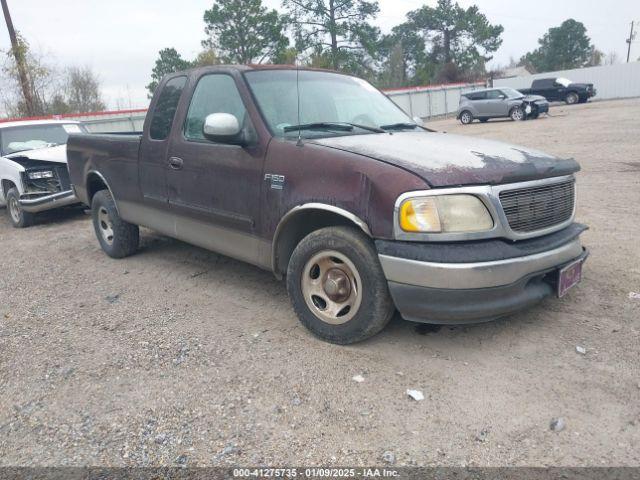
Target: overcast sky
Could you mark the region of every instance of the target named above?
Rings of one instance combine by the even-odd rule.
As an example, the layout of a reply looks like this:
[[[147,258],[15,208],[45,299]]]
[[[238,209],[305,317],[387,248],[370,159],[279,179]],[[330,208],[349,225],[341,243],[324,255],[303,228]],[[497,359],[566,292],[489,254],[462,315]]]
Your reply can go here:
[[[212,0],[54,0],[8,0],[14,24],[36,51],[46,53],[52,63],[58,65],[87,65],[97,72],[101,80],[105,98],[110,108],[144,107],[147,103],[145,85],[149,84],[149,77],[159,50],[166,47],[174,47],[186,58],[193,58],[201,48],[200,43],[204,36],[203,12],[212,6]],[[511,56],[517,59],[524,53],[536,48],[538,39],[551,27],[559,25],[566,18],[573,18],[584,23],[594,44],[605,53],[616,52],[621,62],[626,58],[626,44],[631,20],[640,20],[640,0],[626,0],[459,0],[462,6],[478,5],[492,23],[502,24],[505,28],[502,47],[494,56],[494,63],[507,64]],[[404,20],[406,13],[425,4],[435,5],[436,0],[379,0],[381,12],[376,21],[385,33]],[[5,50],[10,46],[5,24],[0,29],[0,48]],[[634,43],[632,58],[637,59],[640,54],[640,43]],[[269,7],[279,7],[281,0],[262,0]]]

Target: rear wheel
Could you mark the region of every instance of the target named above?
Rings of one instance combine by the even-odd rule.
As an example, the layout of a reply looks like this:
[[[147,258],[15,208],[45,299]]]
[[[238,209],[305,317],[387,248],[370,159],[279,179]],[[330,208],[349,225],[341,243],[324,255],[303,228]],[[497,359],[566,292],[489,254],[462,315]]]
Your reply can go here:
[[[389,293],[387,284],[374,247],[369,239],[355,229],[347,227],[329,227],[312,232],[300,242],[292,254],[287,271],[287,287],[295,312],[303,325],[321,339],[338,344],[349,344],[364,340],[380,332],[390,320],[395,309]]]
[[[19,196],[19,191],[14,187],[8,191],[6,198],[7,208],[8,215],[12,225],[16,228],[25,228],[33,225],[36,216],[32,213],[24,211],[20,205]]]
[[[467,125],[473,122],[473,116],[471,112],[467,111],[463,111],[460,115],[460,120],[462,124]]]
[[[566,95],[565,100],[566,104],[571,105],[576,104],[580,101],[578,94],[574,92],[571,92]]]
[[[523,108],[519,106],[516,106],[511,110],[510,114],[510,118],[514,121],[521,121],[525,119],[525,112]]]
[[[131,255],[136,252],[139,244],[139,227],[122,220],[118,214],[114,200],[108,190],[101,190],[94,195],[92,202],[92,217],[95,233],[103,250],[112,258],[123,258]]]

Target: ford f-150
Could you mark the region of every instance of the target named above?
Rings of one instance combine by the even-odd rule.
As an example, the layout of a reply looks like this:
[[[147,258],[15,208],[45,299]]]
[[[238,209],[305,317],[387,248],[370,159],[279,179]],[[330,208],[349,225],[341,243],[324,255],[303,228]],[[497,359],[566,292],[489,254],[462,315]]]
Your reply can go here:
[[[67,146],[71,180],[78,198],[91,207],[95,232],[102,249],[114,259],[134,254],[139,244],[139,226],[251,263],[284,278],[295,311],[306,328],[327,341],[344,344],[362,340],[382,330],[397,309],[405,319],[417,322],[458,324],[483,321],[511,314],[555,294],[561,297],[579,281],[586,252],[578,237],[587,227],[574,222],[576,162],[526,148],[497,142],[434,132],[419,126],[382,93],[362,79],[327,71],[270,66],[214,66],[170,74],[163,79],[152,100],[142,133],[129,135],[72,135]]]

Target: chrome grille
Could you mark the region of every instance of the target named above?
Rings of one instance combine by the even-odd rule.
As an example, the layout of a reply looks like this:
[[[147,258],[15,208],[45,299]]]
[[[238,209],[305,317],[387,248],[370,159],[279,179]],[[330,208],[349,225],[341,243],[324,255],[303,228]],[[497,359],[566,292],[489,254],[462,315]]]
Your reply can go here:
[[[573,215],[575,199],[575,183],[573,179],[564,182],[511,190],[507,190],[500,192],[499,196],[501,204],[511,229],[516,232],[532,232],[545,229],[568,221]]]

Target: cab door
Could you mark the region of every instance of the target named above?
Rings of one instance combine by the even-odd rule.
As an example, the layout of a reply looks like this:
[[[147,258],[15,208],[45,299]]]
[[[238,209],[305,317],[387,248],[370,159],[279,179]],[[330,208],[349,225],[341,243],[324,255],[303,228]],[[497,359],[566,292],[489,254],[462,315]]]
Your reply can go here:
[[[166,172],[168,163],[168,151],[170,140],[170,134],[177,109],[187,81],[187,76],[181,75],[168,80],[165,84],[160,86],[160,90],[157,94],[157,100],[148,119],[149,125],[145,130],[145,138],[142,139],[139,154],[138,172],[141,192],[145,203],[151,206],[163,209],[167,207],[168,201]]]
[[[244,146],[216,143],[205,138],[203,132],[205,118],[212,113],[226,113],[234,115],[246,131],[255,132],[235,79],[229,73],[206,73],[198,79],[180,131],[174,131],[168,157],[167,186],[169,209],[178,216],[185,216],[227,229],[231,232],[249,235],[255,234],[260,207],[259,203],[262,185],[262,173],[265,149],[258,141],[251,145]]]

